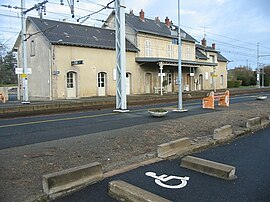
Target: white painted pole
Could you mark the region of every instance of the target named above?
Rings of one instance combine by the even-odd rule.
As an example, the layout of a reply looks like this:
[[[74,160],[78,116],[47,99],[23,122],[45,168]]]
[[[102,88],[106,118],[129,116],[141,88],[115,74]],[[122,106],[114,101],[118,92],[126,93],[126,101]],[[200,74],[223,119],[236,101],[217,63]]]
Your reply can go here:
[[[116,34],[116,85],[116,110],[113,111],[124,112],[129,111],[127,110],[126,91],[126,60],[125,33],[125,7],[124,0],[115,0],[115,12]]]
[[[257,83],[256,81],[257,88],[260,88],[260,75],[259,60],[259,43],[257,43],[257,69],[256,73],[257,79]]]
[[[180,13],[180,0],[178,0],[178,106],[177,110],[175,110],[173,111],[180,112],[185,112],[188,110],[184,109],[183,110],[182,95],[182,73],[181,52],[181,48],[182,44],[181,37],[181,30],[180,26],[181,22]]]
[[[163,64],[161,61],[159,65],[160,65],[160,69],[159,67],[160,71],[160,87],[161,89],[160,94],[162,97],[163,93]]]
[[[25,0],[21,0],[21,19],[22,29],[21,33],[22,51],[22,55],[23,63],[22,61],[23,67],[22,85],[23,87],[23,99],[22,103],[25,104],[29,104],[28,95],[28,90],[27,65],[27,55],[26,38],[26,15],[24,11],[25,5]]]

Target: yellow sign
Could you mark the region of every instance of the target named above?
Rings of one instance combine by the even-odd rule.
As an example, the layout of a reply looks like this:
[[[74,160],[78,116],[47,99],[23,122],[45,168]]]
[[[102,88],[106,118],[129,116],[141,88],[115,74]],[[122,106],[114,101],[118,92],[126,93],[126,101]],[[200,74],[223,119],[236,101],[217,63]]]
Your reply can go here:
[[[21,75],[22,78],[27,78],[27,74],[24,73],[22,74]]]
[[[218,75],[217,74],[213,74],[210,76],[214,77],[218,77]]]

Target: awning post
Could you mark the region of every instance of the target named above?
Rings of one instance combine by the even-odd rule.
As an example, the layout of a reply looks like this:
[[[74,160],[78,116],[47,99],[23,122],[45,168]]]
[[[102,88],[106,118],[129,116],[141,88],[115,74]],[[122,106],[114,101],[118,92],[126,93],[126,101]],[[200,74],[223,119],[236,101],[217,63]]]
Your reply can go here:
[[[159,62],[159,65],[160,69],[159,67],[160,73],[159,72],[160,80],[160,87],[161,91],[160,89],[160,95],[163,95],[163,63],[161,62]]]

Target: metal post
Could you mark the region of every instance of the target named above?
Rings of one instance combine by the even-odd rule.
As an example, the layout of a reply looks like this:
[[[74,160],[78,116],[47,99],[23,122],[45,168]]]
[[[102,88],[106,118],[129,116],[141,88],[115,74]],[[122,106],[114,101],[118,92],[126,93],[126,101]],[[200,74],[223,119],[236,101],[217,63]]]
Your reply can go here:
[[[173,111],[179,112],[183,112],[187,111],[187,109],[183,109],[182,98],[182,71],[181,64],[182,66],[181,59],[181,48],[182,44],[181,37],[180,18],[180,0],[178,0],[178,92],[178,109]]]
[[[126,58],[125,35],[125,9],[124,0],[115,0],[115,13],[116,35],[116,56],[117,54],[116,61],[116,110],[113,111],[122,112],[127,112],[126,91]]]
[[[28,99],[28,90],[27,65],[27,55],[26,38],[26,15],[24,11],[23,10],[25,7],[25,1],[23,0],[21,0],[21,19],[22,29],[21,33],[22,51],[22,57],[23,63],[22,61],[23,67],[23,74],[21,75],[22,77],[23,95],[23,99],[22,103],[24,104],[28,104],[30,103]]]
[[[260,75],[259,60],[259,43],[257,43],[257,69],[256,73],[257,77],[257,81],[256,84],[257,88],[260,88]]]
[[[212,77],[213,79],[213,89],[215,93],[216,91],[216,67],[213,67],[213,71],[214,69]]]
[[[163,93],[163,63],[161,62],[159,63],[160,69],[159,67],[160,71],[160,89],[161,87],[160,94],[162,97]]]
[[[264,88],[264,65],[262,65],[261,74],[262,76],[261,80],[262,78],[262,88]]]

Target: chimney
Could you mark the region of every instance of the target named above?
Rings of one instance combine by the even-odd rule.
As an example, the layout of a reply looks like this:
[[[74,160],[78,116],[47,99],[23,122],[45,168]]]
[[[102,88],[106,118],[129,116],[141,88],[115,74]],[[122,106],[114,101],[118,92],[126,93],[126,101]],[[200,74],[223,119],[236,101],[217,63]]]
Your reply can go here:
[[[142,21],[146,21],[144,19],[145,14],[142,8],[141,11],[139,13],[140,18]]]
[[[212,49],[216,49],[216,44],[214,43],[212,43]]]
[[[202,46],[206,47],[207,44],[205,43],[207,42],[205,38],[204,37],[201,41]]]
[[[170,27],[170,25],[171,23],[169,18],[167,17],[166,17],[165,22],[166,26],[169,27]]]
[[[134,15],[134,13],[132,9],[130,11],[130,15]]]
[[[155,21],[156,23],[160,23],[160,21],[159,17],[155,17]]]

